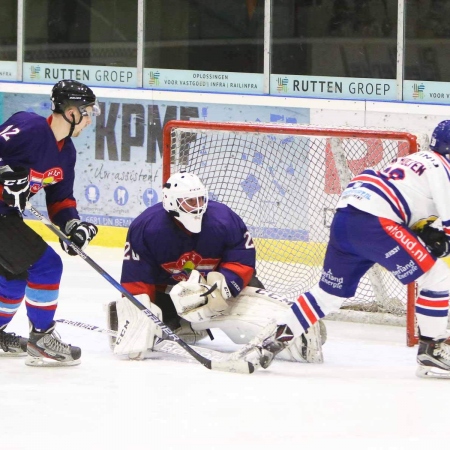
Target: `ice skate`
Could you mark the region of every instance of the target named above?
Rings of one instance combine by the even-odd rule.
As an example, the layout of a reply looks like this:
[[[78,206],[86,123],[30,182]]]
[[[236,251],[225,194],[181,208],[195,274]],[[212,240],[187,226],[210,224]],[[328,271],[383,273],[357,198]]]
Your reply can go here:
[[[47,366],[70,366],[80,364],[81,348],[72,346],[61,341],[60,338],[54,330],[56,325],[54,321],[51,326],[45,331],[37,331],[32,325],[28,341],[27,350],[28,356],[25,365],[42,367]]]
[[[419,346],[417,358],[417,361],[419,365],[416,374],[418,377],[425,378],[450,378],[450,346],[445,343],[445,339],[430,339],[421,337],[419,341]]]
[[[259,366],[265,369],[269,367],[276,355],[286,348],[291,342],[294,337],[289,327],[283,324],[281,325],[272,322],[265,327],[261,333],[254,338],[237,353],[237,358],[242,359],[253,364],[255,367]]]
[[[0,326],[0,357],[8,357],[27,356],[27,339],[17,335],[14,333],[9,333],[5,331],[6,325]]]

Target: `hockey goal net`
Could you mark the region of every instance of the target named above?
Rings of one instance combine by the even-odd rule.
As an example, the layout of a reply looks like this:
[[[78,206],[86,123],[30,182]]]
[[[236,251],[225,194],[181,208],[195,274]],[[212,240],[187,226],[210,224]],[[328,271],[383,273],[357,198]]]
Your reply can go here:
[[[319,280],[331,222],[339,195],[352,177],[367,168],[381,169],[394,159],[418,151],[417,136],[401,131],[337,128],[329,129],[310,126],[273,123],[220,123],[193,121],[171,121],[164,127],[163,154],[163,183],[173,173],[183,170],[197,174],[208,188],[210,199],[225,203],[241,216],[253,236],[257,253],[257,275],[267,289],[295,300],[303,292],[308,290]],[[362,278],[355,296],[346,300],[339,312],[331,317],[340,320],[407,325],[407,345],[413,345],[417,341],[414,323],[415,285],[404,286],[382,267],[376,265]]]

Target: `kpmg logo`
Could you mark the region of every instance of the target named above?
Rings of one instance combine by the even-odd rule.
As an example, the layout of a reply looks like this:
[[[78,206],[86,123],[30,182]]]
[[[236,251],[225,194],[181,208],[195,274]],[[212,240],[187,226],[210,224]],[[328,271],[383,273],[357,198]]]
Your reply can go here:
[[[152,86],[159,86],[160,82],[159,81],[160,74],[157,70],[156,72],[150,71],[149,74],[149,84]]]
[[[288,92],[288,80],[285,76],[284,78],[278,77],[277,80],[277,92],[281,92],[286,93]]]
[[[41,70],[40,66],[31,66],[30,69],[30,78],[33,79],[40,79],[40,75],[39,75]]]
[[[414,99],[424,100],[424,94],[425,86],[423,83],[419,84],[415,83],[413,85],[413,93],[412,95]]]

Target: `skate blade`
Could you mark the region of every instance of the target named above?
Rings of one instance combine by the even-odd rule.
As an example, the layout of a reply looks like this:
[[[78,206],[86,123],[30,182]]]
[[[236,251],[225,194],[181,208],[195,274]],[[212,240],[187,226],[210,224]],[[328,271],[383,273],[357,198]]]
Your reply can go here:
[[[422,378],[448,379],[450,379],[450,371],[449,371],[435,367],[427,366],[423,366],[419,365],[416,371],[416,376]]]
[[[0,352],[0,358],[12,358],[23,357],[27,356],[27,352]]]
[[[58,361],[48,358],[38,357],[34,357],[29,355],[24,363],[28,366],[37,367],[57,367],[72,366],[78,365],[82,362],[80,359],[76,360],[62,362]]]

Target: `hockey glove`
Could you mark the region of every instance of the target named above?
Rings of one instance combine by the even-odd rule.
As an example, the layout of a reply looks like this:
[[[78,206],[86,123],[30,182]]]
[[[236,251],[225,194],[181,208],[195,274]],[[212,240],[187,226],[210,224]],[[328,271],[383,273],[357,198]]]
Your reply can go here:
[[[21,167],[16,167],[11,171],[5,171],[0,174],[0,199],[4,201],[9,206],[18,208],[22,212],[24,211],[30,192],[30,187],[28,177],[28,169]]]
[[[207,276],[207,285],[197,270],[193,270],[188,280],[180,282],[172,288],[170,295],[179,316],[192,323],[203,322],[217,316],[225,314],[229,306],[226,300],[231,297],[229,290],[223,275],[217,272],[212,272]]]
[[[449,255],[450,251],[450,247],[449,240],[446,234],[443,230],[437,229],[427,224],[419,231],[418,230],[418,235],[422,240],[430,253],[439,258]]]
[[[78,220],[74,219],[66,224],[65,230],[66,234],[72,243],[73,243],[82,250],[83,250],[96,235],[99,229],[93,224],[86,222],[82,222]],[[72,256],[78,255],[77,253],[63,241],[60,239],[61,246],[65,252]]]

